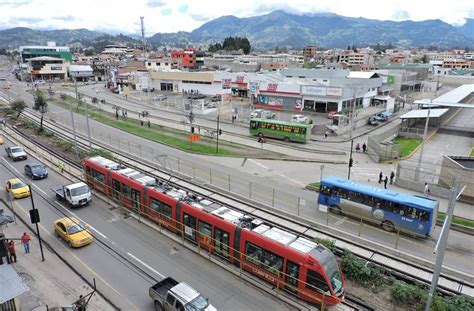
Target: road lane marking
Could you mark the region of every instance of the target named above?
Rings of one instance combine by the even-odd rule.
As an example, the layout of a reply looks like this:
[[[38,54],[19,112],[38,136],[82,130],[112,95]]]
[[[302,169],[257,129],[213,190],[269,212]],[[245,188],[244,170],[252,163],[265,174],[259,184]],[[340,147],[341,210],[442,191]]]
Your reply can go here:
[[[95,228],[89,224],[88,224],[85,222],[84,222],[88,227],[101,236],[105,239],[107,239],[107,236],[102,233]]]
[[[37,186],[37,185],[33,183],[30,185],[32,185],[38,190],[45,195],[47,195],[47,193]]]
[[[272,172],[276,175],[280,176],[297,184],[301,186],[306,186],[306,184],[304,184],[294,179],[283,174],[279,173],[272,169]],[[263,168],[267,170],[270,170],[270,168],[252,159],[251,159],[247,161],[250,161]]]
[[[132,254],[128,252],[127,251],[127,255],[131,257],[141,264],[147,268],[151,271],[158,275],[162,278],[164,279],[165,277],[164,275],[157,271],[147,264]]]

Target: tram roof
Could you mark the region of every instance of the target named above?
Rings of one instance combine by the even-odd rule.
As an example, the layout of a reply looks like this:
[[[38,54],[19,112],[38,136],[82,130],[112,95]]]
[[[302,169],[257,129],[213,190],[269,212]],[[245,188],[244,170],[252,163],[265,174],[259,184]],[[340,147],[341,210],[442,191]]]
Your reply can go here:
[[[416,195],[407,194],[369,185],[359,183],[354,181],[339,177],[335,176],[328,176],[323,179],[322,183],[327,182],[332,184],[343,188],[349,190],[351,190],[377,196],[379,198],[397,202],[402,203],[409,203],[418,205],[418,206],[430,209],[434,208],[438,203],[436,200]]]
[[[111,160],[108,159],[101,156],[97,156],[89,158],[89,160],[107,168],[109,168],[115,170],[119,169],[120,168],[120,164]]]

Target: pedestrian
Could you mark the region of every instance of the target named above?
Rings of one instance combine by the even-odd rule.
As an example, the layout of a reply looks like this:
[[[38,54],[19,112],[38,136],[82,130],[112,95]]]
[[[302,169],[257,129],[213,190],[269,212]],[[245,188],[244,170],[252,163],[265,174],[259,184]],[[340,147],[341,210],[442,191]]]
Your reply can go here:
[[[4,238],[4,234],[2,233],[0,233],[0,265],[3,265],[3,257],[6,257],[8,265],[9,263],[10,265],[10,257],[8,253],[8,247],[6,242],[7,241],[2,238]]]
[[[390,183],[392,186],[393,182],[395,176],[395,173],[392,171],[391,170],[390,179]]]
[[[379,179],[378,183],[380,184],[382,182],[383,178],[383,174],[381,171],[379,174]]]
[[[62,174],[64,171],[65,165],[62,161],[58,163],[58,167],[60,170]]]
[[[8,243],[8,249],[10,256],[10,262],[15,263],[17,262],[16,252],[15,248],[15,244],[13,240],[10,240]]]
[[[143,127],[144,123],[142,119],[140,122],[142,127]]]
[[[387,189],[388,176],[385,176],[384,181],[383,179],[384,183],[384,188]]]
[[[86,302],[84,297],[82,296],[84,295],[80,295],[78,300],[75,303],[75,305],[78,311],[85,311],[86,309]]]
[[[23,245],[25,252],[26,253],[30,253],[30,249],[29,244],[31,239],[29,235],[25,232],[21,238],[21,242]]]
[[[356,148],[356,152],[360,152],[360,150],[361,148],[359,143],[357,143],[356,146],[355,150]]]
[[[365,141],[362,146],[363,153],[365,153],[367,148],[366,143],[365,145]]]
[[[118,110],[116,110],[116,120],[118,120],[119,116]]]
[[[147,122],[148,129],[149,128],[151,127],[151,123],[149,119]]]
[[[431,194],[428,183],[425,182],[424,190],[424,194],[427,196],[430,196]]]
[[[325,139],[327,139],[329,132],[330,131],[326,131],[324,135]]]

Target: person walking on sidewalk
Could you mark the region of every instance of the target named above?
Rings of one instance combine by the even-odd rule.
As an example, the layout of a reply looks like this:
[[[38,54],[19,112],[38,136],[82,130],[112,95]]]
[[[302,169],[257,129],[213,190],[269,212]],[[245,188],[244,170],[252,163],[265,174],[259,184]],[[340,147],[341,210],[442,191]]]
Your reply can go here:
[[[25,252],[26,253],[30,253],[30,249],[29,244],[31,239],[29,235],[25,232],[21,238],[21,242],[23,245]]]
[[[390,183],[392,186],[393,182],[395,176],[395,173],[392,171],[391,170],[390,179]]]
[[[356,152],[360,152],[360,150],[361,148],[359,143],[357,143],[355,148]]]
[[[327,139],[329,132],[330,131],[326,131],[324,135],[325,139]]]
[[[381,171],[379,174],[379,181],[378,182],[379,184],[382,183],[383,178],[383,174]]]
[[[11,263],[10,258],[8,251],[8,247],[5,239],[3,238],[5,237],[3,233],[0,233],[0,265],[3,265],[3,257],[6,257],[7,261],[7,265]]]
[[[385,179],[383,180],[384,182],[384,188],[387,189],[388,177],[389,176],[385,176]]]
[[[367,146],[365,142],[364,142],[362,146],[363,153],[365,153],[367,149]]]
[[[16,250],[15,249],[15,244],[13,240],[10,240],[8,243],[8,249],[10,256],[10,262],[15,263],[17,262]]]
[[[431,194],[428,183],[425,182],[424,190],[424,194],[427,196],[430,196]]]
[[[58,163],[58,168],[60,169],[61,173],[61,175],[64,171],[65,165],[62,161]]]

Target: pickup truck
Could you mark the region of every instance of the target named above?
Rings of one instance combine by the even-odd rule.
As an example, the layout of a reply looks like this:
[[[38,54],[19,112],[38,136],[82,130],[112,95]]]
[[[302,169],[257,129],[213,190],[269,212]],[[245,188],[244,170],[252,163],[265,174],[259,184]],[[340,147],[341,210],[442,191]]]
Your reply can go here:
[[[62,186],[61,187],[52,189],[55,193],[58,200],[67,202],[71,207],[77,207],[81,206],[86,205],[91,201],[92,195],[89,186],[83,182],[82,182]]]
[[[9,158],[10,158],[14,161],[26,160],[27,159],[27,155],[23,148],[19,146],[13,146],[11,147],[6,147],[5,150]]]
[[[170,277],[168,277],[149,288],[149,296],[153,299],[156,311],[183,311],[192,310],[213,311],[217,309],[208,303],[208,299],[203,296],[189,285],[183,282],[180,283]]]

